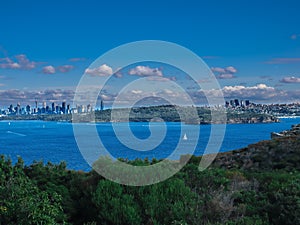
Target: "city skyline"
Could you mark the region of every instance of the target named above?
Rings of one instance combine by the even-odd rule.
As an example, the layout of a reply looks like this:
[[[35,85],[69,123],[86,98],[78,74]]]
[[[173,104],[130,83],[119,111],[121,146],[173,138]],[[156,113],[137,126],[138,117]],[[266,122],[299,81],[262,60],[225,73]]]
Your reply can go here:
[[[167,2],[150,1],[142,5],[137,1],[116,1],[108,2],[88,1],[51,1],[42,2],[30,0],[30,1],[15,1],[3,2],[0,11],[3,32],[0,37],[0,108],[4,107],[12,103],[23,102],[30,105],[37,99],[51,102],[72,101],[76,87],[81,77],[85,73],[92,77],[112,77],[113,81],[100,95],[109,105],[115,98],[117,88],[134,77],[148,77],[149,86],[156,82],[174,81],[184,85],[187,90],[191,90],[185,75],[167,66],[148,63],[133,65],[121,71],[108,63],[92,69],[88,66],[108,50],[129,42],[149,39],[170,41],[186,47],[201,57],[216,76],[226,99],[248,99],[254,102],[269,103],[300,102],[300,31],[299,27],[300,17],[298,10],[300,6],[299,1],[273,1],[272,3],[256,1],[247,2],[235,1],[226,2],[222,1],[174,1],[172,5]],[[134,95],[146,96],[146,86],[130,90],[128,98]],[[179,96],[166,89],[165,95],[174,96],[180,101]],[[189,93],[198,100],[203,97],[196,92]],[[204,84],[208,80],[200,80]]]
[[[60,104],[56,102],[49,102],[47,103],[46,101],[38,102],[36,99],[34,105],[24,104],[22,105],[20,102],[14,105],[15,104],[10,104],[10,105],[4,108],[0,108],[0,116],[3,115],[18,115],[39,114],[61,114],[82,113],[87,113],[91,112],[95,110],[104,110],[104,104],[102,100],[99,107],[96,107],[89,104],[87,105],[78,105],[74,106],[64,101]]]

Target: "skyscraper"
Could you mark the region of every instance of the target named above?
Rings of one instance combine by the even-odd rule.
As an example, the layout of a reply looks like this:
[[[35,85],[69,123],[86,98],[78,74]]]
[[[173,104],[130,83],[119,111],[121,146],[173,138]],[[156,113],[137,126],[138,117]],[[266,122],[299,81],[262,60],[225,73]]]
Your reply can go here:
[[[52,113],[55,113],[56,106],[54,102],[53,101],[52,105],[51,109],[52,107]]]
[[[66,112],[66,102],[62,102],[62,113],[65,114]]]
[[[100,105],[100,109],[102,112],[104,108],[104,104],[102,99]]]
[[[71,110],[70,108],[70,104],[68,104],[67,107],[66,113],[69,114]]]
[[[26,113],[29,114],[31,113],[31,109],[30,105],[27,105],[26,108]]]
[[[238,99],[236,99],[234,100],[235,106],[239,106],[240,104]]]

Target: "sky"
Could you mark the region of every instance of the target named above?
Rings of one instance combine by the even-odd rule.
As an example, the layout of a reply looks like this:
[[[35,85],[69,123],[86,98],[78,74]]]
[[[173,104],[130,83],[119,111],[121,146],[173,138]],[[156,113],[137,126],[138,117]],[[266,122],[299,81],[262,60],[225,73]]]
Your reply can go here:
[[[113,68],[109,61],[95,68],[89,67],[97,58],[112,49],[130,42],[146,40],[160,40],[175,43],[188,49],[201,57],[214,74],[226,99],[240,98],[259,103],[271,103],[300,102],[300,2],[296,0],[275,1],[239,0],[183,1],[179,0],[167,1],[100,1],[86,0],[71,1],[67,0],[23,1],[10,0],[1,2],[0,13],[0,107],[4,108],[11,104],[15,105],[19,102],[23,105],[32,103],[37,99],[40,103],[44,101],[51,102],[72,101],[76,87],[83,75],[94,77],[104,77],[113,79],[107,85],[101,97],[106,101],[112,103],[123,86],[133,79],[146,78],[145,82],[151,81],[128,91],[132,97],[141,98],[149,95],[150,91],[155,96],[154,90],[147,90],[148,85],[160,86],[165,95],[178,100],[181,94],[160,83],[167,81],[173,81],[185,86],[185,90],[190,90],[188,75],[180,72],[171,66],[149,63],[135,64],[116,73],[119,68]],[[198,89],[188,93],[200,103]],[[208,93],[214,95],[214,89]]]

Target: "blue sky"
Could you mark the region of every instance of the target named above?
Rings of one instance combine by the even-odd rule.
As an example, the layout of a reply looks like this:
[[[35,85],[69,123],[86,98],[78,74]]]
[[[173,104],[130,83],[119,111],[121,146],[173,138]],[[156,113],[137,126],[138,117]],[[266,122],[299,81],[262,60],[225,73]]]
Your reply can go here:
[[[72,100],[72,91],[88,66],[98,57],[107,51],[118,46],[129,42],[143,40],[162,40],[176,43],[189,49],[201,57],[214,72],[224,92],[225,98],[248,98],[253,101],[260,102],[291,102],[300,101],[300,1],[274,1],[183,1],[86,1],[17,1],[13,0],[1,2],[0,13],[1,28],[0,36],[0,106],[5,106],[9,103],[24,102],[30,102],[35,98],[48,101]],[[148,69],[156,69],[153,65]]]

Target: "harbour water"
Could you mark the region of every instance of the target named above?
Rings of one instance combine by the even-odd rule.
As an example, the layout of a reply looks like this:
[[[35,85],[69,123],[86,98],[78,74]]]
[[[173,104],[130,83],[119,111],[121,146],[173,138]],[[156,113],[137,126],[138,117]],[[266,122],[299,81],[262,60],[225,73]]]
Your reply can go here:
[[[27,165],[37,161],[58,163],[65,160],[69,169],[89,171],[90,167],[81,154],[75,140],[72,124],[65,122],[25,121],[0,121],[0,153],[10,157],[15,163],[17,156],[21,156]],[[152,150],[146,151],[137,151],[127,147],[119,141],[115,134],[111,123],[100,123],[96,124],[96,128],[103,144],[110,154],[117,158],[126,158],[130,159],[141,158],[143,159],[147,157],[150,159],[154,158],[161,159],[168,157],[173,151],[182,137],[180,132],[182,125],[193,133],[193,130],[199,129],[199,125],[184,125],[180,123],[170,123],[166,123],[166,135],[162,142]],[[280,123],[252,124],[227,124],[225,136],[219,152],[223,152],[241,148],[253,143],[263,140],[269,140],[271,132],[279,132],[283,130],[290,129],[291,125],[300,123],[300,118],[282,118]],[[210,135],[211,125],[201,125],[198,142],[194,154],[201,155],[206,147]],[[137,138],[144,139],[148,138],[151,134],[147,123],[137,122],[139,123],[130,123],[130,129]],[[152,131],[161,130],[165,123],[152,123]],[[115,124],[119,129],[126,136],[126,123]],[[85,134],[87,144],[89,141],[89,133]],[[173,155],[174,160],[179,158],[179,155]],[[191,135],[187,134],[186,137],[188,142]],[[93,125],[91,124],[82,124],[83,127]]]

